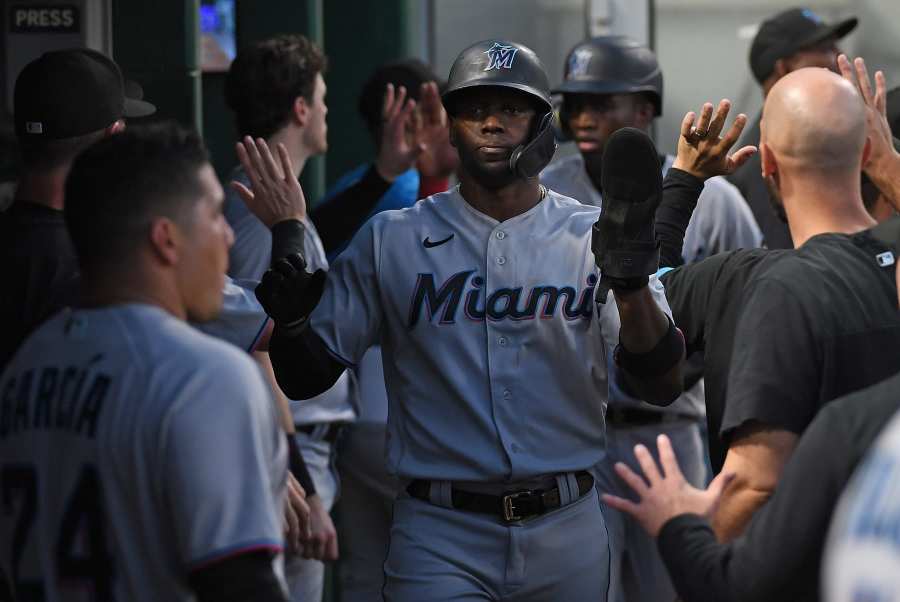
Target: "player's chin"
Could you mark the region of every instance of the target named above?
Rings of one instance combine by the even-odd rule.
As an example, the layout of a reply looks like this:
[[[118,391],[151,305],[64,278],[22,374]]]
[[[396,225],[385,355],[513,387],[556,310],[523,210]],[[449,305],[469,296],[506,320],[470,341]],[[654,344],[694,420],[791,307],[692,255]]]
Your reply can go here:
[[[188,320],[197,323],[203,323],[215,320],[221,315],[223,307],[223,297],[221,286],[216,292],[211,292],[201,298],[195,299],[187,308],[187,312]]]

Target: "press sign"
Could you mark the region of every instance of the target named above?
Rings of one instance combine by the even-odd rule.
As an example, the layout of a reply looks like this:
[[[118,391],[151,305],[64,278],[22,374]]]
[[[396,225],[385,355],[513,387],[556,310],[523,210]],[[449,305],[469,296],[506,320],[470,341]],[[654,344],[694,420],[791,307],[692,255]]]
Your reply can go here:
[[[10,32],[15,33],[78,33],[80,29],[80,15],[78,6],[68,5],[39,5],[29,4],[11,6],[9,18]]]

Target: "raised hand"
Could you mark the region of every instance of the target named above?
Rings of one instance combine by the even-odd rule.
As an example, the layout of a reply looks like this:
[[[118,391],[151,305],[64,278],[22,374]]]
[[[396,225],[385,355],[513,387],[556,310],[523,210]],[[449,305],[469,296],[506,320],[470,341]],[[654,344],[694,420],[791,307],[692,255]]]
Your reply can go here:
[[[660,472],[654,459],[647,448],[642,445],[635,446],[635,455],[642,469],[643,476],[637,474],[623,463],[616,463],[615,470],[639,498],[638,502],[607,494],[601,496],[607,505],[633,516],[651,536],[657,537],[662,528],[670,519],[683,514],[695,514],[708,517],[714,512],[725,488],[734,475],[721,473],[714,479],[706,490],[697,489],[688,483],[682,474],[669,439],[663,434],[656,439],[663,472]]]
[[[846,55],[840,54],[838,58],[838,66],[842,76],[858,89],[867,109],[867,128],[871,146],[870,156],[864,168],[867,172],[876,170],[887,162],[894,161],[898,154],[894,146],[893,137],[887,117],[886,104],[886,80],[882,71],[875,71],[875,87],[874,91],[864,59],[856,58],[852,65]]]
[[[739,114],[723,137],[720,136],[731,107],[730,100],[722,99],[713,116],[713,104],[705,103],[700,112],[699,120],[693,111],[687,113],[682,122],[677,154],[673,167],[685,171],[698,178],[705,180],[714,176],[731,174],[748,160],[758,150],[753,146],[746,146],[730,155],[728,153],[738,140],[747,122],[747,115]]]
[[[421,85],[419,111],[415,111],[417,104],[413,99],[407,99],[407,91],[402,85],[395,91],[393,84],[387,84],[382,105],[382,117],[383,123],[380,148],[376,160],[376,167],[380,175],[388,181],[392,181],[412,167],[425,149],[439,138],[440,131],[447,127],[446,114],[440,100],[437,84],[432,81]]]
[[[250,210],[269,228],[278,222],[290,219],[302,220],[306,214],[306,204],[304,195],[297,178],[294,173],[289,154],[285,146],[279,142],[277,146],[278,159],[277,163],[264,139],[247,136],[235,145],[239,160],[251,183],[250,189],[239,181],[232,181],[231,186],[236,190]]]

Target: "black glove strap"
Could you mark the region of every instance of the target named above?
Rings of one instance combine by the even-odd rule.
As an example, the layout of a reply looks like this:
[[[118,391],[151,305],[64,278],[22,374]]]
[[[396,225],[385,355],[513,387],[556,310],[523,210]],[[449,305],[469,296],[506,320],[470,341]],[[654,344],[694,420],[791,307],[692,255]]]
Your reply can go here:
[[[654,379],[665,374],[682,359],[685,349],[684,336],[669,316],[669,327],[667,331],[654,348],[645,353],[631,353],[620,343],[615,347],[614,356],[616,364],[624,371],[637,379]]]
[[[271,263],[273,264],[279,260],[293,254],[298,253],[303,254],[305,231],[305,227],[301,221],[294,219],[289,219],[274,224],[271,229],[272,237],[272,250]]]

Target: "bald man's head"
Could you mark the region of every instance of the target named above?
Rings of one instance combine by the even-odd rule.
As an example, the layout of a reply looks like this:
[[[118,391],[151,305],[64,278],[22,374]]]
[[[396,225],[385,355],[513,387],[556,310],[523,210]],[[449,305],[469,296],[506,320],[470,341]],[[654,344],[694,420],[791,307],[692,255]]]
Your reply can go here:
[[[865,107],[855,87],[838,75],[821,68],[805,68],[793,72],[780,79],[771,90],[765,103],[761,128],[761,142],[774,157],[778,171],[793,170],[831,172],[844,170],[859,172],[867,136]]]

